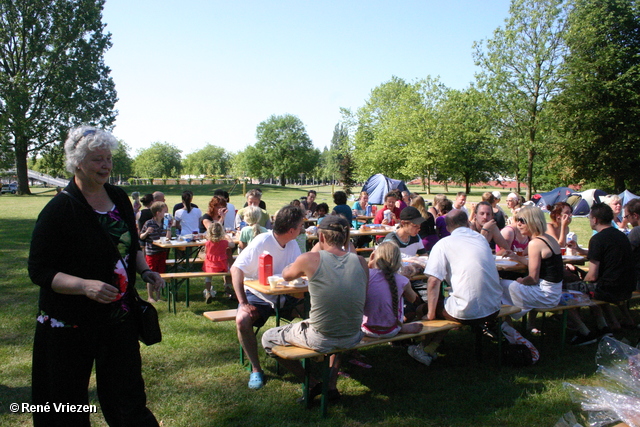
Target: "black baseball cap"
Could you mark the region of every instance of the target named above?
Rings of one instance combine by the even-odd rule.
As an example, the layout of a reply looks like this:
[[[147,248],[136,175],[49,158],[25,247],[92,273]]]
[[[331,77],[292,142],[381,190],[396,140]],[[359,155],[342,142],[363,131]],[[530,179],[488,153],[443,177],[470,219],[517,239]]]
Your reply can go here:
[[[408,206],[403,209],[400,214],[400,220],[408,221],[418,225],[425,221],[425,218],[420,214],[419,210],[414,207]]]
[[[324,217],[318,226],[319,229],[338,231],[342,231],[342,230],[350,228],[349,222],[343,217],[339,215],[329,215]]]

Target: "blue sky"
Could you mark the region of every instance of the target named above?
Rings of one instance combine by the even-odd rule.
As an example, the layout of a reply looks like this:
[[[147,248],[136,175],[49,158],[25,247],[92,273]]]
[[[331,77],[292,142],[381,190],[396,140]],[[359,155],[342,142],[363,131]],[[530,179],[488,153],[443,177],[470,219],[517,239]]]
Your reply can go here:
[[[293,114],[300,118],[315,146],[321,149],[329,145],[334,127],[340,121],[340,106],[356,110],[365,103],[372,89],[396,76],[411,81],[428,76],[437,77],[448,87],[463,89],[474,80],[472,42],[490,38],[508,15],[509,0],[391,1],[230,1],[106,0],[103,16],[106,30],[112,33],[113,47],[105,54],[105,62],[111,68],[119,99],[114,134],[132,148],[132,156],[155,141],[173,143],[186,155],[209,143],[237,152],[254,143],[256,126],[272,115]]]

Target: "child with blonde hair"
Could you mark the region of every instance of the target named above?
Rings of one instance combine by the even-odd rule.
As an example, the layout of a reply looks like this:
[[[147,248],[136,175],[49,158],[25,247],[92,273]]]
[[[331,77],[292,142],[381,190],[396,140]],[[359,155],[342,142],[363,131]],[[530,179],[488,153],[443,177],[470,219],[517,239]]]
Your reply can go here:
[[[226,240],[226,236],[223,224],[217,221],[213,221],[207,229],[205,237],[207,241],[205,246],[206,254],[203,266],[203,271],[212,273],[219,272],[229,272],[227,249],[235,247],[234,242]],[[205,281],[205,288],[203,292],[204,297],[207,304],[211,303],[216,294],[215,290],[211,287],[211,278],[207,277]]]
[[[262,211],[259,207],[253,206],[248,206],[244,211],[243,219],[248,224],[241,230],[239,246],[243,250],[257,235],[269,231],[259,223],[262,216]]]
[[[369,280],[364,310],[363,323],[361,328],[365,335],[376,338],[390,338],[400,333],[418,333],[422,328],[422,324],[418,323],[403,324],[404,319],[403,298],[412,303],[419,299],[418,295],[413,291],[409,279],[399,274],[398,271],[402,265],[400,249],[395,243],[388,241],[380,244],[369,259]]]

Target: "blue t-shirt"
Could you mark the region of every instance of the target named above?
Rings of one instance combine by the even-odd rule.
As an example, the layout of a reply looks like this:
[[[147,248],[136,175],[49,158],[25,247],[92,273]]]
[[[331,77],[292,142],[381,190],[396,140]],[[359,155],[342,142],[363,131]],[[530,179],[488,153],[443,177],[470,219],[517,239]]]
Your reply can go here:
[[[342,205],[337,205],[333,208],[333,212],[336,214],[344,216],[351,225],[353,219],[352,210],[348,205],[344,204]]]

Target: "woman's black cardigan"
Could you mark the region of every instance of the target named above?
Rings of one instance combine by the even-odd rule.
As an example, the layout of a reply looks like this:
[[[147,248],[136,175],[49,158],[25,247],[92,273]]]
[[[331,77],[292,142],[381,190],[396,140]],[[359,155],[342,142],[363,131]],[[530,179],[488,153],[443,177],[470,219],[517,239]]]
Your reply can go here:
[[[65,190],[74,196],[76,200],[63,193],[56,195],[39,214],[32,236],[28,266],[30,278],[37,285],[41,287],[39,301],[39,309],[48,315],[69,325],[82,326],[97,326],[112,323],[114,310],[114,304],[127,307],[132,299],[131,292],[127,292],[123,300],[108,304],[102,304],[92,300],[83,295],[67,295],[54,292],[51,287],[54,276],[60,272],[86,279],[93,279],[112,284],[114,275],[113,268],[119,257],[96,218],[91,216],[93,210],[84,197],[72,177]],[[132,205],[126,193],[121,188],[105,183],[105,190],[129,228],[131,241],[128,267],[129,291],[135,285],[136,273],[136,255],[140,250]]]

